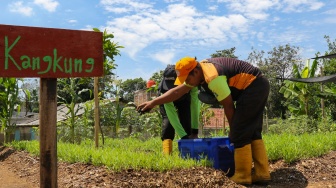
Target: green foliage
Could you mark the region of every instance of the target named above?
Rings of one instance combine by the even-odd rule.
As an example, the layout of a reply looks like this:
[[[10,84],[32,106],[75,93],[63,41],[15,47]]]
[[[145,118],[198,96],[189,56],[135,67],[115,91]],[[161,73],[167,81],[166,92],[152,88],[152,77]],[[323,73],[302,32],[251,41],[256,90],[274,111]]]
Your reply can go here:
[[[285,133],[277,135],[273,134],[268,136],[268,134],[264,136],[264,140],[269,159],[270,160],[277,160],[284,159],[285,162],[290,163],[294,162],[301,159],[306,159],[314,157],[318,157],[322,155],[327,153],[332,150],[336,150],[336,132],[329,133],[324,133],[308,134],[294,135],[289,133]]]
[[[157,109],[152,109],[151,113],[146,113],[140,116],[135,107],[133,103],[125,104],[119,103],[119,108],[117,102],[113,101],[114,102],[108,102],[101,107],[101,124],[103,131],[111,134],[105,134],[110,137],[117,138],[133,137],[146,140],[146,139],[160,135],[161,127],[161,117]],[[114,127],[119,120],[119,126],[117,135],[114,134]],[[122,109],[120,110],[120,117],[117,113],[118,108]]]
[[[134,101],[134,95],[135,91],[145,89],[146,87],[146,81],[141,78],[136,78],[134,79],[128,79],[120,83],[120,95],[124,100],[129,101]]]
[[[225,57],[232,58],[236,58],[238,57],[234,54],[236,49],[237,48],[233,47],[229,49],[227,49],[216,51],[216,53],[212,54],[211,55],[212,58],[219,57]]]
[[[104,60],[104,71],[105,75],[108,75],[112,73],[111,70],[115,69],[117,65],[115,64],[114,63],[114,57],[118,55],[120,55],[120,53],[119,49],[124,47],[119,45],[118,43],[112,42],[112,40],[114,37],[114,35],[110,33],[108,33],[106,29],[103,32],[103,42]],[[97,32],[102,32],[97,28],[93,28],[94,31]]]
[[[128,106],[124,107],[121,114],[122,117],[121,122],[121,126],[120,137],[128,137],[134,135],[137,131],[137,129],[136,128],[141,126],[141,122],[139,121],[140,117],[140,116],[139,112],[138,114],[135,107],[133,104],[134,103],[129,103]]]
[[[156,108],[152,109],[150,113],[146,113],[142,115],[141,115],[139,120],[141,123],[139,126],[135,127],[137,131],[136,130],[137,134],[133,134],[133,137],[142,139],[146,139],[145,140],[149,138],[160,136],[161,132],[161,128],[162,120],[161,114],[160,114],[157,106]]]
[[[7,134],[11,133],[16,125],[16,124],[11,122],[11,119],[15,111],[16,110],[19,114],[20,110],[20,106],[18,100],[19,90],[18,83],[19,79],[13,78],[0,78],[0,86],[4,89],[0,91],[1,106],[0,110],[1,130],[4,134],[4,142],[6,142],[8,138],[7,139]]]
[[[115,70],[117,66],[115,63],[114,57],[118,55],[120,55],[120,48],[124,48],[125,47],[119,45],[119,44],[112,41],[114,37],[113,33],[108,33],[106,29],[103,32],[103,50],[104,54],[103,58],[104,62],[103,63],[104,71],[104,75],[103,77],[99,79],[99,87],[101,92],[100,97],[104,98],[105,97],[111,93],[113,93],[113,86],[112,84],[115,78],[115,74],[114,76],[113,70]],[[92,29],[96,32],[100,32],[99,28],[94,28]]]
[[[317,121],[309,118],[305,115],[301,115],[303,116],[292,117],[284,120],[285,119],[276,119],[276,124],[273,124],[269,126],[267,133],[272,134],[282,134],[286,133],[296,135],[300,135],[306,133],[310,133],[317,132]]]
[[[79,115],[76,115],[74,119],[73,118],[69,118],[64,121],[61,121],[57,123],[57,131],[58,139],[59,141],[68,142],[80,143],[83,140],[87,139],[91,139],[93,138],[94,128],[94,123],[93,119],[94,119],[92,111],[93,111],[93,101],[86,101],[88,102],[78,104],[78,106],[73,109],[77,113],[79,109],[83,110],[83,114]],[[68,126],[72,124],[73,122],[74,126]]]
[[[173,142],[173,155],[169,157],[164,157],[162,153],[161,143],[161,139],[157,138],[150,138],[145,141],[141,141],[135,138],[119,139],[107,139],[104,147],[96,149],[91,140],[84,141],[80,144],[74,144],[59,142],[57,146],[58,158],[61,161],[65,161],[71,163],[76,163],[78,162],[100,166],[105,166],[111,170],[116,171],[126,170],[131,168],[136,170],[145,169],[159,171],[164,171],[172,169],[190,168],[192,167],[206,165],[204,162],[200,162],[190,159],[184,159],[180,158],[177,146],[177,142]],[[19,142],[13,142],[7,145],[19,150],[27,150],[38,157],[39,149],[38,141],[21,141]]]
[[[96,149],[92,140],[86,140],[78,144],[74,144],[59,142],[57,146],[58,156],[58,160],[73,163],[79,162],[99,166],[105,166],[111,170],[115,171],[119,171],[127,169],[133,169],[137,170],[144,169],[159,171],[164,171],[174,169],[184,169],[199,166],[210,166],[212,162],[205,160],[198,161],[190,159],[182,159],[179,155],[177,142],[173,142],[173,155],[165,158],[162,153],[161,142],[159,137],[145,139],[145,141],[133,138],[119,139],[107,139],[105,146]],[[332,150],[336,150],[336,132],[324,132],[320,133],[295,135],[289,133],[277,134],[265,134],[263,138],[264,140],[269,160],[273,161],[283,159],[286,163],[291,163],[301,159],[306,159],[320,156],[327,153]],[[20,150],[25,150],[36,156],[39,155],[39,141],[14,141],[5,145]]]
[[[334,41],[331,40],[329,36],[325,35],[324,38],[325,38],[328,45],[328,50],[330,54],[336,53],[336,39],[334,39]]]
[[[284,134],[301,135],[307,133],[331,132],[336,132],[336,123],[334,122],[330,119],[325,119],[317,120],[304,115],[301,116],[295,116],[297,117],[291,116],[293,117],[284,120],[282,119],[275,119],[275,123],[269,126],[268,131],[267,129],[267,134]]]
[[[22,106],[25,106],[26,114],[24,115],[27,115],[29,111],[30,112],[38,113],[39,111],[39,98],[38,94],[39,90],[38,80],[36,79],[32,80],[24,79],[20,89],[24,95],[22,99],[22,97],[20,97],[20,101],[22,101]]]
[[[325,110],[326,114],[332,118],[334,120],[336,120],[336,103],[335,99],[336,87],[336,83],[332,82],[334,83],[324,83],[322,87],[324,87],[324,92],[321,93],[321,97],[324,99],[323,101],[325,105]],[[336,74],[336,58],[330,58],[332,59],[326,58],[322,58],[324,59],[319,59],[319,60],[322,65],[321,72],[322,72],[322,76]],[[332,41],[329,36],[325,36],[326,41],[328,46],[328,51],[325,52],[324,55],[335,54],[336,52],[336,40]],[[319,54],[320,53],[316,54],[319,55]]]
[[[82,129],[87,127],[89,123],[92,125],[93,121],[89,122],[89,120],[84,118],[83,126],[78,126],[76,121],[78,120],[77,113],[82,108],[75,108],[76,104],[87,101],[93,99],[93,78],[69,78],[65,79],[59,79],[58,86],[58,98],[62,103],[66,105],[69,110],[68,117],[69,119],[61,123],[69,126],[69,130],[66,132],[67,128],[62,127],[60,131],[62,139],[69,140],[71,137],[71,142],[80,141],[81,136],[88,137],[91,133],[91,129]],[[124,48],[111,41],[114,37],[114,35],[109,33],[105,30],[103,33],[103,38],[104,64],[104,71],[105,75],[100,81],[100,87],[105,91],[109,91],[110,87],[107,83],[112,83],[111,79],[115,77],[109,77],[113,75],[112,70],[116,68],[116,64],[114,64],[114,56],[120,55],[119,48]],[[119,107],[117,111],[117,116],[120,120],[120,114],[121,110]],[[118,120],[115,125],[117,133],[118,125]],[[96,28],[92,29],[97,32],[101,32]],[[104,97],[104,94],[99,95]],[[119,101],[119,98],[116,99]],[[79,133],[76,132],[79,131]]]
[[[292,73],[293,64],[296,64],[296,62],[300,62],[301,59],[299,55],[300,51],[299,47],[293,46],[287,44],[284,46],[280,45],[267,52],[254,50],[250,53],[247,61],[259,67],[263,73],[264,76],[269,79],[270,85],[270,91],[268,103],[267,102],[268,116],[270,118],[275,118],[277,117],[286,118],[286,114],[287,108],[282,101],[285,101],[284,97],[279,91],[283,84],[284,79],[293,76]]]
[[[75,122],[78,117],[78,113],[82,108],[82,106],[78,105],[81,101],[80,94],[85,93],[85,92],[90,94],[91,96],[91,90],[86,88],[79,90],[80,88],[81,83],[85,81],[85,79],[69,78],[64,78],[66,79],[60,79],[59,82],[64,88],[61,90],[65,93],[66,93],[70,101],[68,101],[64,98],[63,97],[58,95],[58,98],[62,104],[66,106],[67,110],[67,111],[66,115],[68,119],[66,121],[62,122],[63,125],[67,125],[70,129],[69,136],[70,136],[70,140],[73,144],[74,142],[79,139],[74,138],[76,137],[76,132],[75,130],[76,124]]]
[[[314,96],[316,92],[310,84],[299,82],[294,82],[286,80],[285,79],[284,84],[280,89],[279,92],[282,93],[287,100],[284,104],[285,104],[292,113],[296,115],[302,115],[304,114],[309,115],[309,99]],[[315,71],[316,73],[318,63],[315,59],[310,67],[309,61],[308,59],[306,66],[304,67],[302,71],[300,71],[298,66],[295,63],[293,66],[293,73],[295,76],[295,78],[310,78],[315,77]]]
[[[160,71],[153,73],[153,74],[150,78],[150,80],[154,80],[157,86],[159,83],[160,83],[163,77],[163,70],[160,70]]]
[[[32,141],[15,141],[15,140],[11,142],[5,144],[5,146],[9,147],[13,147],[14,149],[22,151],[23,150],[28,152],[34,156],[39,156],[40,152],[39,143],[40,142],[36,140]]]

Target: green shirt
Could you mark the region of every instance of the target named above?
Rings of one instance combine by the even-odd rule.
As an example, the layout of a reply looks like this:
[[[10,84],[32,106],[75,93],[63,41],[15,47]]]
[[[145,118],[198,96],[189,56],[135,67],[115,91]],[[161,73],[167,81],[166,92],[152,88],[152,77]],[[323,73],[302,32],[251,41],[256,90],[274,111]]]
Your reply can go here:
[[[164,108],[165,108],[168,119],[170,123],[173,127],[177,133],[180,138],[184,137],[185,136],[189,134],[187,133],[186,133],[179,119],[178,115],[177,110],[173,102],[169,102],[164,104]],[[199,121],[200,102],[197,95],[198,95],[198,91],[197,87],[193,87],[190,92],[191,98],[190,109],[191,107],[191,128],[194,129],[198,129]]]

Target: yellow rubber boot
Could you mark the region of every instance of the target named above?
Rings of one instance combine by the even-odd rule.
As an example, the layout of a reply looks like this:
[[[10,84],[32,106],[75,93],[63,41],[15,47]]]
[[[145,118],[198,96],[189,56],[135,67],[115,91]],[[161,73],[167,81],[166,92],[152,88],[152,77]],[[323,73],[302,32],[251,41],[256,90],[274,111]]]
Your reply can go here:
[[[248,144],[241,148],[236,148],[234,151],[235,171],[234,175],[230,178],[231,180],[238,184],[246,185],[250,185],[252,182],[251,172],[252,168],[252,159],[251,144]]]
[[[166,155],[171,155],[172,151],[172,140],[170,139],[167,139],[163,140],[162,147],[163,145],[163,154]]]
[[[252,181],[253,183],[266,184],[271,180],[269,169],[268,159],[265,146],[263,140],[261,139],[257,140],[252,141],[251,145],[252,149],[252,156],[254,163],[254,170],[255,172],[252,176]]]

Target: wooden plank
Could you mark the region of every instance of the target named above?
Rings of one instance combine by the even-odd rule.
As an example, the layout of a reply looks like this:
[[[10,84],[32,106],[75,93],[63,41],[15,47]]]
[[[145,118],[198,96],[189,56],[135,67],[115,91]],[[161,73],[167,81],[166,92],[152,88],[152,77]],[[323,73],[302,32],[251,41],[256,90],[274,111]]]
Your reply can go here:
[[[56,130],[57,116],[57,78],[41,78],[40,83],[40,127],[39,125],[40,131],[40,188],[57,188],[57,134]]]
[[[0,25],[0,77],[29,77],[52,78],[79,77],[91,77],[103,75],[103,41],[101,32],[58,29],[20,26],[4,25]]]

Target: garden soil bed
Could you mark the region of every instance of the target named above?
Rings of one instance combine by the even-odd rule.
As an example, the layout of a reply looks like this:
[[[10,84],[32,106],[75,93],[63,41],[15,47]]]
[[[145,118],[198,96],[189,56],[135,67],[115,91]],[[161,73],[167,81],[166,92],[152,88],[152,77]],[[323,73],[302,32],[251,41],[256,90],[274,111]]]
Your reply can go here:
[[[244,186],[236,184],[228,179],[222,171],[204,167],[179,170],[175,170],[164,172],[160,172],[145,170],[136,170],[130,169],[120,172],[112,172],[104,167],[98,167],[86,164],[70,164],[62,162],[58,162],[58,187],[63,188],[99,188],[103,187],[120,188],[134,187],[138,188],[162,187],[169,188],[193,188],[232,187],[239,188]],[[282,160],[271,162],[270,167],[272,180],[268,186],[253,185],[249,187],[257,188],[266,187],[293,187],[297,188],[312,187],[336,187],[336,151],[333,151],[328,154],[320,157],[306,160],[302,160],[292,164],[286,164]],[[0,149],[0,188],[40,188],[39,181],[40,176],[39,171],[39,159],[30,155],[26,152],[13,150],[13,149],[1,146]]]

